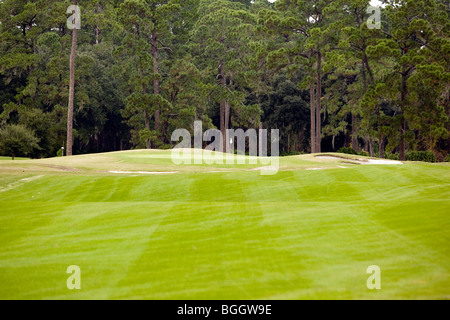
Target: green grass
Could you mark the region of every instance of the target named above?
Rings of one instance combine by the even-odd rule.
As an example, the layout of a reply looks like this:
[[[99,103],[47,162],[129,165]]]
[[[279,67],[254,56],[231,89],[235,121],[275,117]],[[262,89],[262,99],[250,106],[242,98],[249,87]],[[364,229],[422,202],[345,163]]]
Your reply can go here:
[[[406,163],[402,166],[364,165],[344,165],[341,160],[315,158],[311,155],[282,158],[280,172],[272,176],[261,176],[257,165],[229,166],[176,166],[171,163],[169,151],[134,151],[42,160],[2,161],[0,167],[0,299],[450,299],[450,165],[441,164]],[[70,291],[66,286],[68,265],[78,265],[81,269],[82,290]],[[368,291],[366,268],[371,265],[380,265],[382,290]],[[178,173],[163,175],[111,174],[111,170],[136,171],[174,171]]]
[[[0,161],[7,160],[13,160],[11,159],[13,158],[9,157],[0,156]],[[24,158],[18,157],[20,158],[15,158],[15,160],[29,160],[29,158]]]

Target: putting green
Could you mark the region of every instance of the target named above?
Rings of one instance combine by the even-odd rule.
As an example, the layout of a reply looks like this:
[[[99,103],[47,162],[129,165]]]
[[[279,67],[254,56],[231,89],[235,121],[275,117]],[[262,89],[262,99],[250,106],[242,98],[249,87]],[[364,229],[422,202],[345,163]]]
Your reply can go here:
[[[406,299],[450,299],[450,165],[444,164],[406,163],[402,165],[353,165],[343,160],[308,155],[282,158],[278,175],[262,176],[257,165],[176,166],[170,161],[170,151],[133,151],[40,160],[0,161],[0,299]],[[81,290],[68,290],[66,269],[72,264],[81,268]],[[369,276],[366,271],[372,264],[381,268],[381,290],[369,290],[365,284]],[[173,174],[150,174],[165,171]]]

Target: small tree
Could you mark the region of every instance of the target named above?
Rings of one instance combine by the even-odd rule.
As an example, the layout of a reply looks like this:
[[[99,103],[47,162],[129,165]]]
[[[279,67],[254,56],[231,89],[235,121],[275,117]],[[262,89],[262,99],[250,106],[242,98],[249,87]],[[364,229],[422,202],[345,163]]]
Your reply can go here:
[[[35,137],[34,132],[21,125],[8,125],[0,130],[0,153],[11,156],[13,161],[16,156],[26,155],[30,154],[34,150],[39,148],[38,143],[39,139]]]

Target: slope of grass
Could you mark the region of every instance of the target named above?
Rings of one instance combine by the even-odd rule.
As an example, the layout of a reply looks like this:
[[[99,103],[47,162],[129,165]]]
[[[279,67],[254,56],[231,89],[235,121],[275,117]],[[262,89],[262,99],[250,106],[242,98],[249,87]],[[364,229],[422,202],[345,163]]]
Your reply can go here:
[[[272,176],[261,176],[257,165],[229,166],[176,166],[171,163],[169,151],[136,151],[43,160],[3,161],[0,166],[0,299],[389,299],[450,299],[450,169],[449,165],[410,163],[400,166],[381,166],[343,165],[340,160],[318,159],[311,155],[282,158],[280,173]],[[366,268],[371,265],[381,266],[382,290],[368,291]],[[81,268],[82,290],[70,291],[66,286],[68,265],[77,265]],[[144,171],[177,171],[169,175],[111,174],[111,170]]]
[[[8,160],[12,160],[12,158],[10,157],[0,156],[0,161]],[[23,158],[19,157],[18,159],[16,156],[15,160],[29,160],[29,158]]]

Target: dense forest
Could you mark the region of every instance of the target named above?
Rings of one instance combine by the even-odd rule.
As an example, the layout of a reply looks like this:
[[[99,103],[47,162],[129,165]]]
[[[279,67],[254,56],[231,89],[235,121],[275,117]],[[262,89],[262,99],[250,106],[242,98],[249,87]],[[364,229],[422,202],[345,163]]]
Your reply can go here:
[[[81,0],[77,1],[35,0],[0,0],[0,140],[6,141],[10,136],[27,141],[27,147],[16,151],[34,158],[60,156],[62,146],[67,148],[68,122],[73,123],[73,154],[91,153],[141,148],[172,148],[171,133],[178,128],[193,129],[194,120],[202,120],[204,129],[253,128],[279,129],[281,154],[330,152],[345,149],[374,156],[406,160],[409,154],[420,151],[431,153],[439,162],[450,158],[450,29],[448,0],[382,0],[381,28],[373,27],[369,0],[254,0],[124,0]],[[69,30],[67,8],[75,3],[81,10],[81,29]],[[74,57],[73,99],[70,99],[71,57]],[[73,105],[73,120],[67,108]]]

